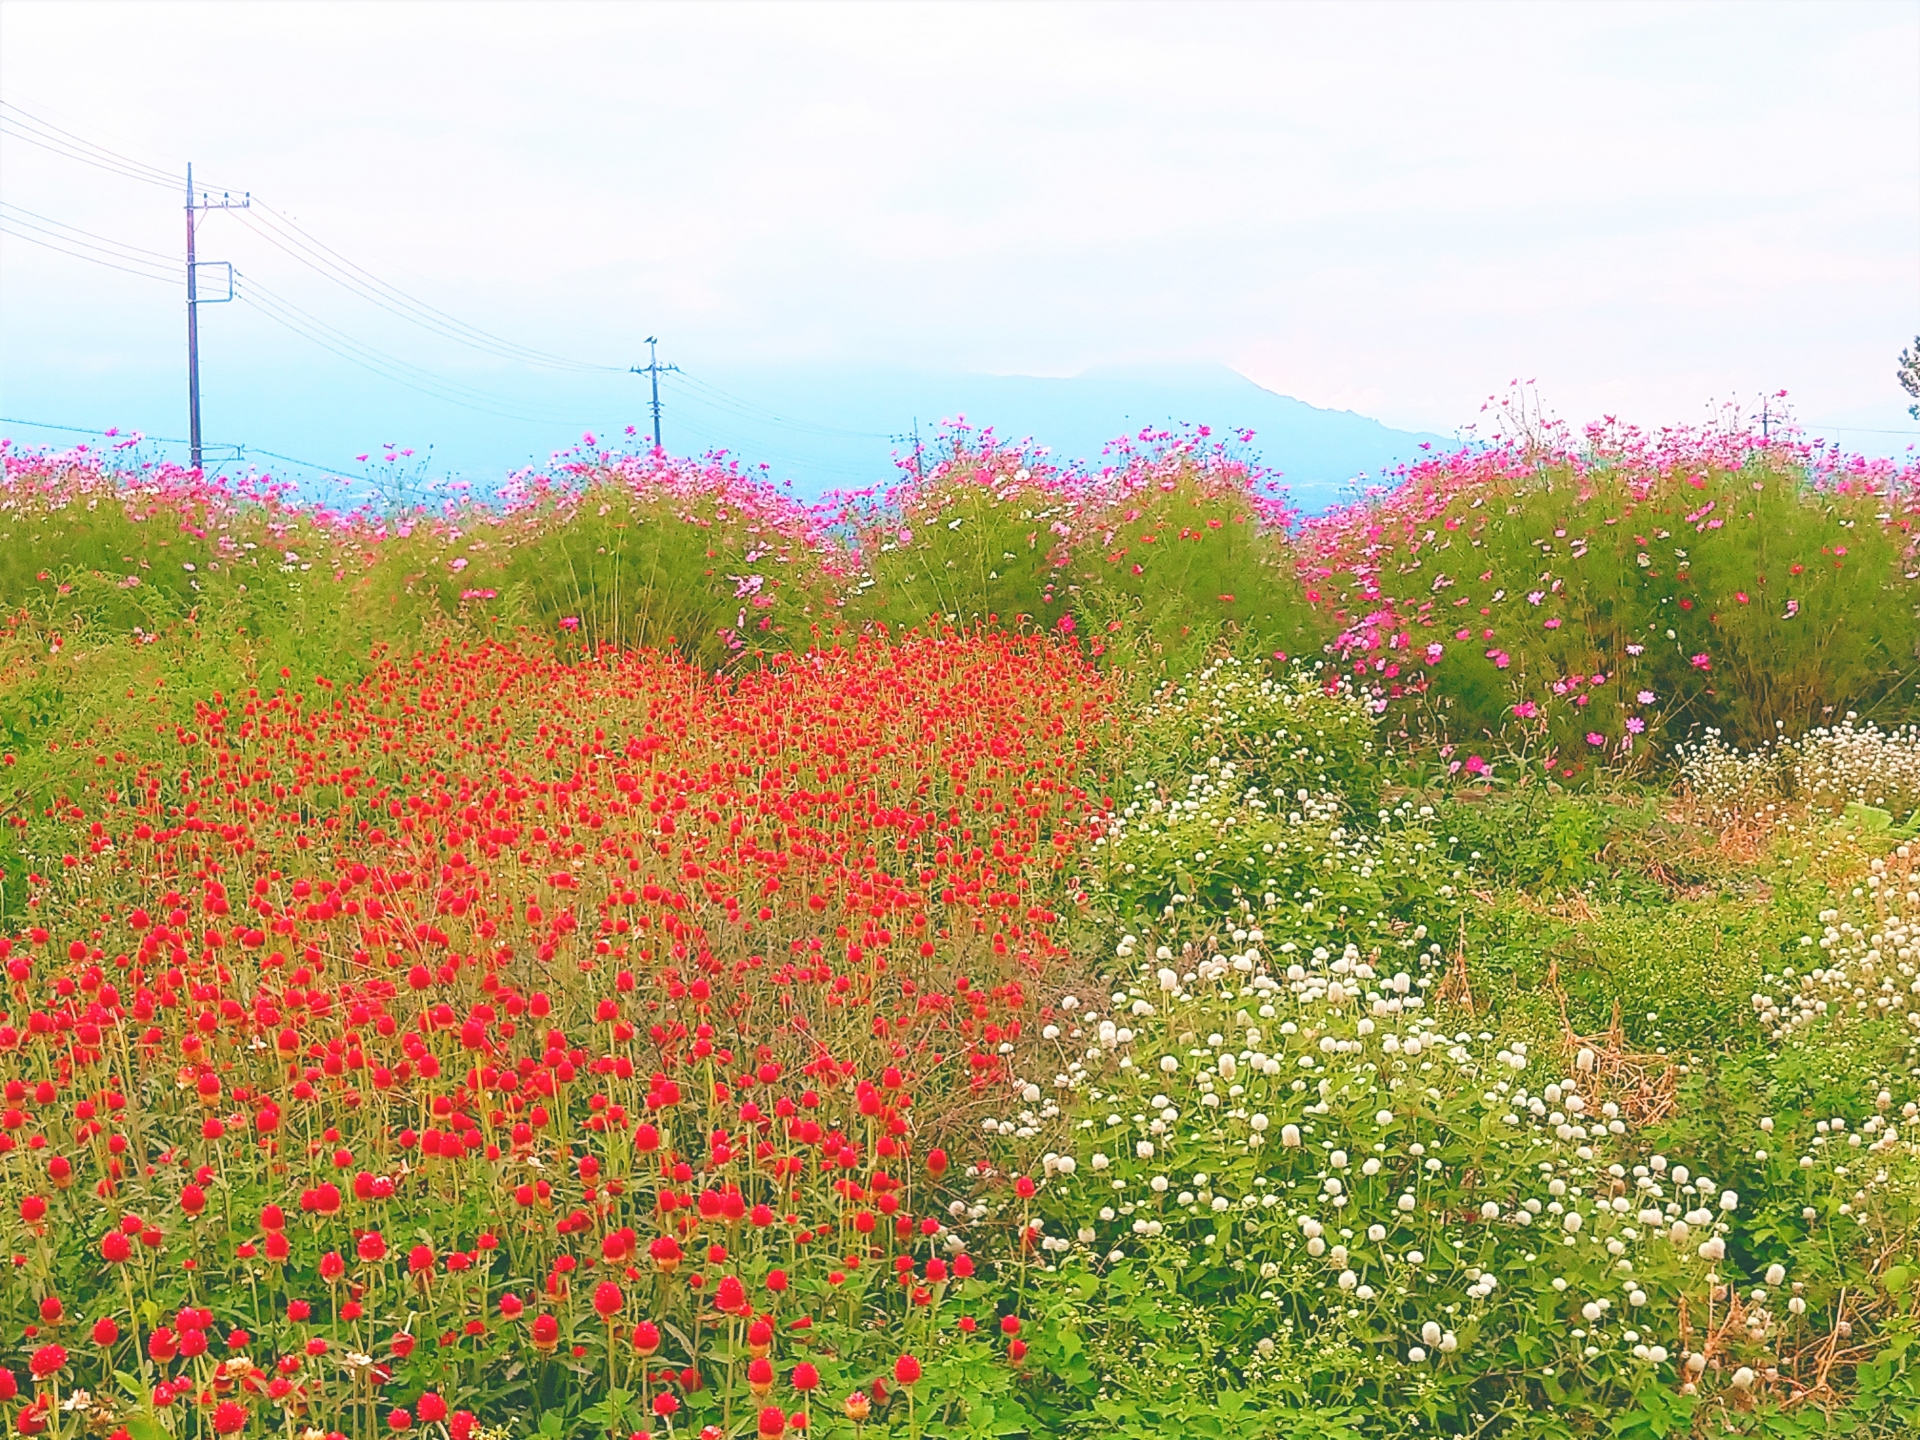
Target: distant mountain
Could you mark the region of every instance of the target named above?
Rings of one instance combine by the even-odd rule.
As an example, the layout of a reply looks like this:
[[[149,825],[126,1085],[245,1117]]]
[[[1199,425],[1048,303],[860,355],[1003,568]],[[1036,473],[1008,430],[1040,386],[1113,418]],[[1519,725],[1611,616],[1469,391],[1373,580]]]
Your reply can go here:
[[[1395,430],[1354,412],[1323,409],[1268,390],[1225,366],[1101,368],[1068,378],[859,370],[697,372],[663,384],[667,445],[676,450],[718,443],[748,461],[765,461],[800,494],[885,482],[895,474],[890,456],[912,452],[908,433],[917,419],[923,442],[932,439],[940,421],[963,416],[975,428],[990,426],[1004,440],[1032,439],[1057,459],[1096,461],[1104,445],[1119,435],[1184,423],[1205,424],[1219,434],[1242,429],[1255,431],[1252,449],[1266,465],[1279,470],[1296,503],[1311,511],[1326,508],[1348,483],[1418,457],[1423,442],[1438,449],[1455,443],[1440,435]]]

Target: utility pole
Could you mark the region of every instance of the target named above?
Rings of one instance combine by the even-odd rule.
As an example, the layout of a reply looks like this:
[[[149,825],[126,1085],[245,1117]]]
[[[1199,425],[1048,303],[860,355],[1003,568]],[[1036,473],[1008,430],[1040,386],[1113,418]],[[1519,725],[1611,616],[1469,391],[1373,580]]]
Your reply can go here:
[[[232,268],[229,262],[208,262],[227,265],[228,286],[226,295],[203,301],[199,298],[197,280],[196,233],[199,214],[212,209],[242,209],[250,207],[250,192],[239,202],[231,202],[230,195],[223,195],[222,202],[211,202],[204,194],[196,204],[190,162],[186,176],[186,256],[188,363],[191,468],[197,472],[202,466],[201,409],[197,323],[197,312],[199,303],[226,303],[232,300]]]
[[[661,373],[678,373],[679,368],[675,365],[661,366],[657,359],[657,337],[650,336],[646,338],[650,349],[650,364],[645,367],[630,367],[630,373],[649,375],[651,382],[651,409],[653,424],[654,448],[658,452],[663,448],[661,429],[661,405],[658,380]]]
[[[924,474],[921,445],[918,428],[917,415],[913,422],[913,436],[916,477],[924,481]]]

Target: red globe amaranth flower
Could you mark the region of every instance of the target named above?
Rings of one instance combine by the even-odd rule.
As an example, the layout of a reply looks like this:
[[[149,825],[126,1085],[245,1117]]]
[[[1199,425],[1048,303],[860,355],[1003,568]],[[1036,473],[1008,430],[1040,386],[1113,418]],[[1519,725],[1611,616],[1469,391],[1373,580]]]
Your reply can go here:
[[[793,1388],[804,1393],[809,1393],[819,1387],[820,1377],[816,1367],[809,1362],[801,1362],[794,1367],[791,1378]]]
[[[30,1358],[29,1367],[35,1377],[42,1380],[49,1379],[65,1367],[68,1357],[68,1353],[65,1348],[57,1344],[48,1344],[37,1349]]]
[[[477,1419],[471,1412],[463,1410],[454,1413],[448,1424],[450,1440],[471,1440],[477,1427]]]
[[[935,1147],[929,1151],[926,1158],[926,1168],[930,1174],[937,1177],[944,1174],[948,1168],[949,1160],[947,1153],[944,1149]]]
[[[50,1326],[58,1325],[64,1319],[64,1305],[57,1296],[49,1295],[41,1300],[38,1310],[41,1321]]]
[[[97,1320],[91,1330],[91,1337],[95,1346],[109,1347],[118,1341],[120,1333],[116,1320],[109,1316]]]
[[[678,1398],[669,1393],[663,1392],[655,1395],[652,1407],[655,1415],[662,1419],[668,1419],[680,1409],[680,1403]]]
[[[401,1331],[395,1333],[390,1340],[390,1350],[399,1359],[403,1361],[410,1357],[416,1345],[416,1337],[409,1332]]]
[[[421,1422],[428,1424],[437,1423],[445,1419],[448,1412],[446,1402],[436,1391],[428,1391],[421,1394],[416,1402],[416,1411]]]
[[[768,1440],[776,1440],[785,1434],[787,1427],[787,1418],[783,1408],[776,1406],[767,1406],[760,1411],[757,1424],[758,1435]]]
[[[634,1328],[632,1335],[632,1343],[637,1353],[643,1358],[649,1358],[658,1352],[661,1344],[661,1333],[657,1325],[650,1321],[640,1321]]]
[[[557,1347],[559,1335],[558,1321],[550,1314],[542,1313],[535,1318],[531,1325],[530,1336],[532,1344],[541,1351],[550,1353]]]
[[[749,1386],[757,1396],[764,1396],[770,1393],[774,1383],[774,1371],[770,1360],[764,1357],[751,1359],[746,1370]]]
[[[109,1232],[101,1239],[99,1248],[102,1259],[111,1264],[118,1264],[126,1262],[132,1254],[132,1244],[128,1237],[119,1230]]]
[[[230,1400],[221,1402],[215,1407],[212,1418],[212,1427],[217,1435],[236,1435],[247,1427],[250,1417],[249,1410],[243,1405]]]
[[[592,1296],[592,1304],[595,1311],[603,1321],[609,1321],[623,1306],[623,1295],[618,1285],[609,1281],[602,1281],[595,1285]]]
[[[390,1430],[397,1433],[406,1431],[412,1427],[413,1418],[409,1411],[403,1407],[396,1407],[387,1414],[387,1425]]]
[[[360,1237],[357,1246],[358,1257],[362,1262],[373,1263],[383,1260],[387,1253],[387,1247],[383,1235],[377,1231],[369,1231]]]
[[[34,1194],[23,1196],[19,1204],[19,1213],[22,1221],[30,1225],[37,1225],[43,1220],[47,1212],[47,1202],[44,1197]]]
[[[1024,1360],[1028,1349],[1027,1343],[1020,1339],[1013,1339],[1009,1345],[1009,1359],[1016,1364]]]
[[[896,1361],[893,1368],[894,1381],[903,1386],[911,1386],[921,1378],[922,1370],[920,1362],[914,1356],[902,1354]]]

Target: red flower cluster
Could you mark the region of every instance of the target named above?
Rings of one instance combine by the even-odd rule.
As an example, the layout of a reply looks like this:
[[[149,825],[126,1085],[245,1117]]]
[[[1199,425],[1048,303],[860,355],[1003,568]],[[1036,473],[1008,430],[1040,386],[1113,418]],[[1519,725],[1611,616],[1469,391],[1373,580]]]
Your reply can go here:
[[[211,697],[164,739],[165,761],[100,752],[89,782],[40,819],[69,838],[71,864],[31,883],[28,923],[0,942],[0,1158],[19,1257],[0,1309],[10,1339],[37,1326],[36,1380],[151,1368],[155,1403],[201,1405],[213,1434],[280,1424],[345,1431],[376,1411],[394,1432],[446,1420],[452,1404],[515,1405],[502,1355],[514,1356],[520,1386],[570,1384],[546,1358],[563,1355],[663,1416],[752,1403],[761,1435],[804,1429],[815,1390],[914,1384],[919,1362],[879,1348],[901,1323],[992,1353],[939,1313],[985,1286],[936,1189],[973,1106],[1002,1103],[1019,1041],[1037,1026],[1032,976],[1060,953],[1075,854],[1100,787],[1093,763],[1110,724],[1107,692],[1074,654],[1041,640],[945,636],[811,653],[728,680],[646,653],[562,665],[494,647],[389,660],[351,689],[318,679]],[[935,1148],[921,1119],[930,1098],[963,1123]],[[91,1287],[72,1308],[55,1296],[54,1277],[80,1274]],[[128,1305],[139,1294],[172,1305],[163,1324]],[[48,1337],[78,1323],[80,1361]]]

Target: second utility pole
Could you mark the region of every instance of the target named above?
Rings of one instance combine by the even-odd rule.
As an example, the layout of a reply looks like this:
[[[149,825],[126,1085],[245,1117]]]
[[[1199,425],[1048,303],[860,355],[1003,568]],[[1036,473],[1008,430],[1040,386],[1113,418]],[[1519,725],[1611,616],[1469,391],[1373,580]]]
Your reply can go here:
[[[661,405],[659,393],[659,376],[662,372],[675,373],[679,368],[673,365],[661,366],[657,359],[657,337],[650,336],[646,338],[650,348],[650,364],[645,367],[630,367],[630,373],[649,375],[651,380],[651,408],[655,451],[662,450],[661,415]]]

